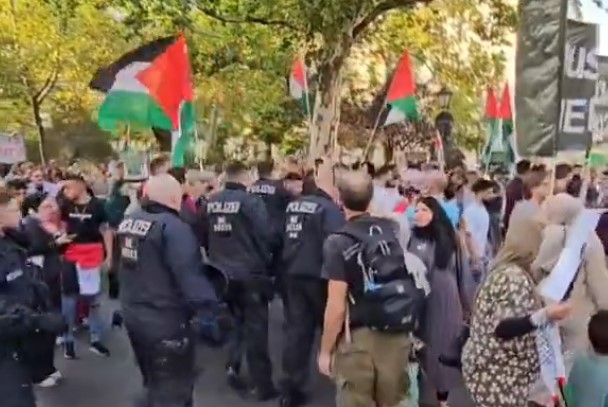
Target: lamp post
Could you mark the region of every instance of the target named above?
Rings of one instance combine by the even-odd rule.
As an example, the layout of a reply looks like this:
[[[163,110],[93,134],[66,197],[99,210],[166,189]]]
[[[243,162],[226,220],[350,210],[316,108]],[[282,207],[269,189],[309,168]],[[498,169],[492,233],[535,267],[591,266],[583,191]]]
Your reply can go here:
[[[454,120],[453,115],[449,112],[449,107],[453,93],[445,85],[437,94],[437,98],[442,109],[435,119],[435,126],[442,138],[443,145],[445,150],[448,150],[454,147],[452,135]]]

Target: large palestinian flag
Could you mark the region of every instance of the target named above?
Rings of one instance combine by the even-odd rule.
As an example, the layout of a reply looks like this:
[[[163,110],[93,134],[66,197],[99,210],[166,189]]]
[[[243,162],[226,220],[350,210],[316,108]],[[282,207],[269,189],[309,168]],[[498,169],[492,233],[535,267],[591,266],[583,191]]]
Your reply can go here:
[[[516,152],[514,149],[515,144],[514,137],[513,115],[512,110],[511,98],[508,81],[504,86],[499,109],[499,115],[502,121],[502,135],[505,147],[505,157],[504,162],[509,167],[515,164],[516,160]]]
[[[419,115],[416,100],[416,88],[409,53],[405,51],[399,62],[395,71],[387,94],[386,101],[389,106],[389,113],[385,121],[385,125],[388,125],[405,121],[406,120],[415,121],[419,119]]]
[[[134,126],[149,127],[165,130],[172,132],[172,140],[174,165],[183,166],[184,153],[195,127],[191,73],[187,47],[185,39],[182,35],[158,39],[129,52],[110,65],[97,71],[90,83],[90,87],[105,93],[106,97],[100,108],[98,120],[100,128],[110,131],[116,131],[118,123],[127,123]]]
[[[481,159],[482,162],[487,168],[492,158],[492,154],[498,147],[502,145],[499,111],[499,104],[494,89],[488,87],[486,98],[484,117],[487,123],[488,131],[486,142],[482,150]]]

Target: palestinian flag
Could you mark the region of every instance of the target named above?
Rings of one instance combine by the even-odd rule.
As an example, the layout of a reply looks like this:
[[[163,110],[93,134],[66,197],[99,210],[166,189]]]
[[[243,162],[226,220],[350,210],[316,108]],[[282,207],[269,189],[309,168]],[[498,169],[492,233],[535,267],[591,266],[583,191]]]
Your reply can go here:
[[[172,132],[172,148],[174,165],[183,166],[184,154],[195,128],[191,71],[185,38],[181,35],[158,39],[129,52],[113,63],[97,71],[90,83],[91,88],[107,94],[100,108],[98,118],[99,125],[103,130],[115,131],[120,123],[127,123],[135,127],[154,128]]]
[[[415,121],[419,119],[419,115],[416,100],[416,91],[414,77],[411,65],[409,52],[405,51],[399,62],[395,71],[387,94],[386,101],[389,107],[389,113],[385,121],[385,125],[388,125],[405,121],[406,120]]]
[[[499,116],[502,121],[502,136],[505,147],[505,163],[510,166],[514,164],[516,160],[516,153],[513,148],[515,144],[514,139],[514,133],[513,118],[510,92],[508,83],[506,83],[503,90],[499,111]]]
[[[311,105],[309,88],[308,87],[307,73],[306,66],[300,58],[297,58],[292,65],[289,81],[289,91],[291,96],[295,99],[299,101],[303,109],[307,115],[310,115]]]
[[[492,88],[488,88],[487,92],[485,108],[485,119],[488,124],[488,136],[482,151],[481,158],[482,163],[487,167],[492,159],[492,154],[495,150],[497,141],[502,142],[500,139],[500,128],[499,107],[496,95]]]

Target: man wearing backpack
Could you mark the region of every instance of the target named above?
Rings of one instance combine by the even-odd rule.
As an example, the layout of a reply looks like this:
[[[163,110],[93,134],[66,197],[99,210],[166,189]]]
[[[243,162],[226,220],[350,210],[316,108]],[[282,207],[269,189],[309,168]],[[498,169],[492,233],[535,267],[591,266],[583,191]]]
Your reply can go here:
[[[398,224],[390,220],[369,215],[367,211],[373,195],[373,186],[369,176],[358,171],[343,175],[338,186],[339,194],[348,222],[342,230],[329,236],[324,245],[323,275],[328,279],[328,297],[325,314],[324,328],[318,362],[320,372],[337,380],[337,407],[395,407],[407,397],[409,384],[407,369],[408,359],[411,343],[409,336],[416,327],[424,300],[424,290],[418,286],[406,268],[403,250],[397,239]]]

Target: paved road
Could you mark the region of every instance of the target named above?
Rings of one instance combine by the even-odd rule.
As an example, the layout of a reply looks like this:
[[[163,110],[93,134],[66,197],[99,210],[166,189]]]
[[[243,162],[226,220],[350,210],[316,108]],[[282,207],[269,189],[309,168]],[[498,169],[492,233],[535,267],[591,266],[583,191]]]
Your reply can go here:
[[[41,407],[131,407],[131,401],[140,388],[140,376],[135,366],[125,333],[119,330],[109,333],[108,344],[112,352],[112,357],[108,359],[97,356],[89,352],[84,341],[78,350],[79,360],[66,361],[61,354],[57,356],[57,366],[66,377],[60,386],[50,389],[41,389],[38,393]],[[277,402],[255,403],[244,401],[229,390],[225,383],[223,374],[224,356],[223,351],[201,348],[199,355],[199,364],[204,370],[198,381],[196,391],[196,407],[218,407],[222,406],[239,407],[248,407],[255,406],[264,407],[277,406]],[[280,304],[273,305],[271,332],[271,346],[277,380],[280,373],[280,345],[281,337]],[[330,407],[334,406],[332,384],[315,374],[313,381],[315,399],[311,406],[318,407]],[[456,392],[451,407],[474,407],[466,399],[462,392]],[[107,303],[103,306],[108,311],[116,305]]]

